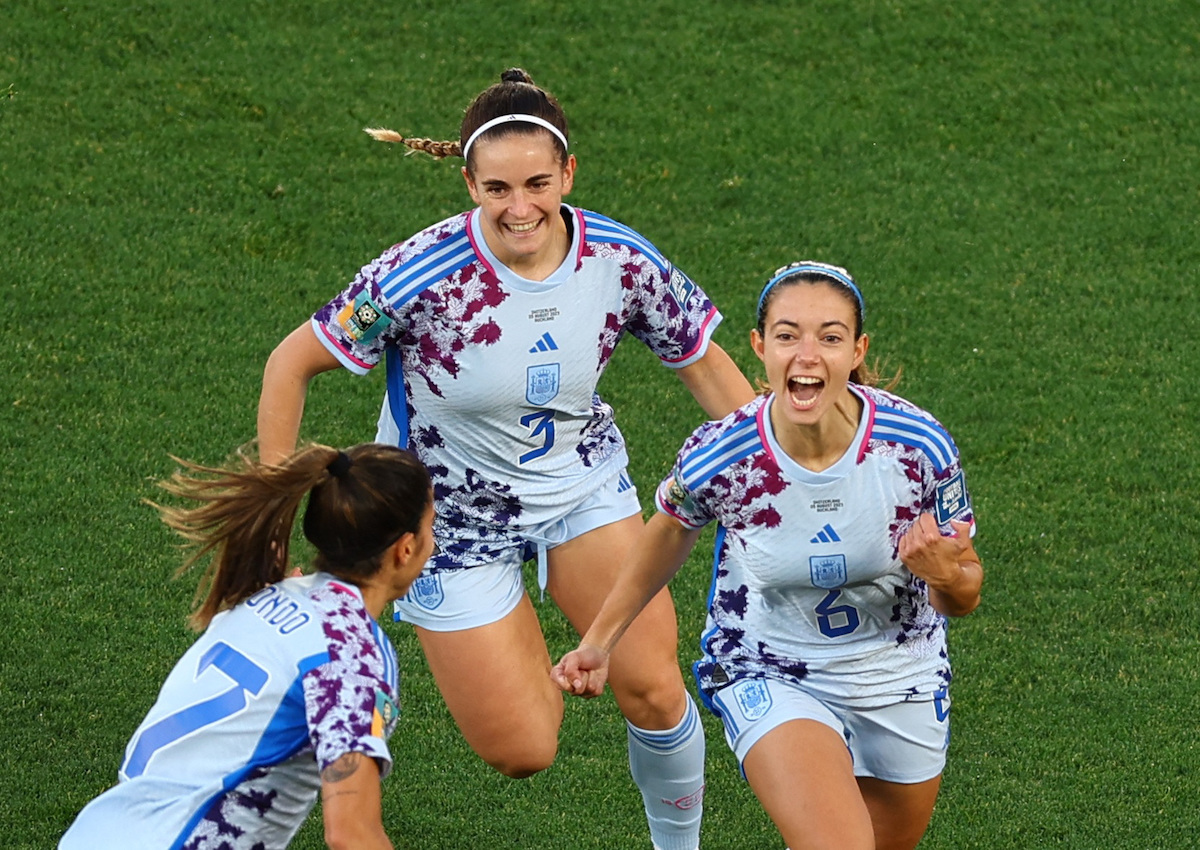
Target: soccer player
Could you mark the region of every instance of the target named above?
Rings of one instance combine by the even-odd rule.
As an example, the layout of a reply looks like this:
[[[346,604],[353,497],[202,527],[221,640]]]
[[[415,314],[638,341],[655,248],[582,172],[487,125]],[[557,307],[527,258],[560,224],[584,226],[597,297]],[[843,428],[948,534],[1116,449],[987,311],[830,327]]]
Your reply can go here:
[[[698,427],[679,452],[674,470],[656,490],[658,510],[618,583],[577,647],[551,673],[562,689],[585,697],[600,694],[625,626],[682,565],[706,523],[718,522],[709,612],[694,673],[707,705],[719,718],[748,781],[790,848],[915,848],[928,825],[938,790],[949,738],[950,680],[945,617],[969,614],[979,603],[983,572],[973,544],[974,517],[956,446],[931,414],[874,385],[877,377],[863,365],[869,338],[862,332],[863,302],[859,288],[844,269],[810,261],[783,267],[768,281],[760,297],[752,347],[764,364],[770,392],[721,420]]]
[[[386,361],[387,389],[376,439],[411,448],[429,467],[435,484],[437,554],[397,608],[397,618],[413,624],[439,688],[466,741],[489,765],[510,777],[526,777],[550,766],[557,750],[564,698],[549,678],[551,662],[536,614],[522,582],[522,562],[536,557],[540,583],[580,633],[587,628],[644,527],[635,488],[626,473],[627,455],[611,409],[595,391],[619,339],[629,332],[677,374],[709,416],[722,417],[753,398],[753,391],[732,360],[710,338],[721,317],[705,293],[640,234],[613,220],[563,203],[577,172],[565,116],[556,99],[515,68],[478,96],[466,111],[456,143],[404,138],[390,130],[368,132],[438,156],[463,156],[465,186],[476,207],[423,230],[366,265],[348,287],[290,334],[271,354],[264,373],[257,425],[264,458],[284,458],[297,439],[308,382],[318,373],[341,366],[359,375]],[[661,850],[696,850],[699,839],[704,753],[702,727],[679,670],[674,606],[666,590],[650,601],[613,658],[612,687],[628,726],[629,765],[643,796],[653,844]]]
[[[428,472],[409,451],[367,443],[341,452],[325,446],[309,446],[276,467],[244,458],[226,470],[189,465],[192,474],[176,473],[165,489],[199,504],[186,508],[160,508],[165,522],[198,546],[185,568],[210,551],[216,554],[201,583],[208,593],[191,620],[205,631],[169,674],[156,702],[128,744],[117,784],[86,805],[60,843],[60,848],[232,850],[286,847],[321,794],[326,841],[331,848],[392,848],[382,826],[380,780],[393,766],[387,743],[398,716],[398,667],[394,649],[376,621],[388,604],[405,593],[434,549],[432,491]],[[289,538],[299,503],[308,495],[303,531],[317,551],[314,575],[284,578]]]

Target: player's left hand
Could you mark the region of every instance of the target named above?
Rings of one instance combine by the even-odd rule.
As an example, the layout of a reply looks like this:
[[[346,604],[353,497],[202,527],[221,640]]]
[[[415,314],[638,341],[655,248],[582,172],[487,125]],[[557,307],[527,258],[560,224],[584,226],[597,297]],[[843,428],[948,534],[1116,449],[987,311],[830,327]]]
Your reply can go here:
[[[913,574],[925,580],[932,588],[943,589],[953,586],[961,574],[960,562],[975,559],[970,533],[970,523],[951,520],[954,536],[947,536],[942,533],[934,516],[930,513],[922,513],[899,541],[899,558]]]

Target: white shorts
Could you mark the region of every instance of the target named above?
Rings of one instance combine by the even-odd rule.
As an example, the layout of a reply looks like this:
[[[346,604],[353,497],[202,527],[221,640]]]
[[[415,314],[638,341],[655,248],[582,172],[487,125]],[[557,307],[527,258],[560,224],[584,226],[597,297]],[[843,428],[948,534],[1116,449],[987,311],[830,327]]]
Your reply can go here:
[[[867,709],[851,707],[815,697],[797,685],[778,679],[753,678],[741,680],[712,694],[712,707],[723,722],[727,742],[742,765],[749,750],[770,731],[791,720],[808,719],[823,723],[843,737],[852,757],[855,775],[906,784],[922,782],[940,775],[944,769],[950,732],[950,701],[948,689],[876,708]]]
[[[486,625],[500,620],[514,609],[525,592],[522,565],[528,553],[519,548],[509,548],[498,560],[479,566],[421,574],[404,597],[395,602],[394,620],[408,622],[433,631],[459,631]],[[641,509],[636,490],[623,469],[561,518],[522,534],[527,543],[526,550],[538,552],[538,585],[544,590],[547,577],[546,551],[598,528],[640,513]]]

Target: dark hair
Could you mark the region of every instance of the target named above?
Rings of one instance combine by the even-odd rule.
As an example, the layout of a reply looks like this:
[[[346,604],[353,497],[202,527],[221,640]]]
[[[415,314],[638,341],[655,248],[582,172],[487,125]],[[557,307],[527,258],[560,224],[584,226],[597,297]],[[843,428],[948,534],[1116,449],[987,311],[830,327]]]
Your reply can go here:
[[[201,504],[186,508],[156,506],[164,522],[197,548],[177,572],[183,574],[209,553],[214,554],[196,590],[197,607],[190,620],[194,628],[204,629],[216,614],[239,603],[264,587],[283,579],[288,568],[289,542],[299,504],[308,496],[303,522],[304,534],[318,551],[314,566],[355,584],[378,571],[384,551],[406,533],[415,533],[431,500],[430,477],[424,466],[410,451],[371,442],[341,451],[321,444],[305,447],[279,465],[261,463],[241,451],[226,467],[209,467],[179,460],[187,472],[178,471],[160,485],[172,494]]]
[[[475,131],[489,121],[505,115],[514,114],[532,115],[541,118],[560,130],[564,138],[569,139],[568,123],[562,107],[554,96],[535,84],[529,74],[520,68],[510,68],[501,73],[501,81],[487,88],[475,98],[465,112],[460,128],[460,135],[458,141],[439,141],[423,138],[406,138],[395,131],[379,128],[364,128],[376,140],[404,144],[412,150],[424,152],[436,158],[462,157],[464,148]],[[539,126],[514,122],[489,129],[481,138],[494,139],[523,133],[538,132],[544,133],[553,141],[560,163],[567,163],[567,149],[557,137]],[[467,168],[473,170],[473,162],[468,157]]]
[[[755,324],[760,335],[765,332],[765,321],[770,306],[781,289],[796,285],[825,285],[838,292],[854,310],[854,337],[856,341],[863,333],[864,309],[862,297],[857,285],[845,269],[811,261],[802,261],[782,267],[773,273],[760,296]],[[864,363],[852,370],[849,380],[859,385],[876,386],[883,380],[877,366]],[[887,380],[886,389],[892,389],[898,384],[902,371],[898,370],[895,376]]]

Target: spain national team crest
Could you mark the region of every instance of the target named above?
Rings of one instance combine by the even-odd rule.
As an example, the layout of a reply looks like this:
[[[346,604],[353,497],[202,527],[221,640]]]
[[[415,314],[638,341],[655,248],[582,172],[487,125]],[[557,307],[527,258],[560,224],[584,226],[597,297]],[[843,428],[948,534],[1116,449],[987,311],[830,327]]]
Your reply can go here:
[[[428,610],[433,610],[440,606],[444,600],[444,593],[439,575],[422,575],[413,582],[408,595],[411,601]]]
[[[841,554],[831,555],[810,556],[810,572],[812,584],[816,587],[829,590],[835,589],[845,585],[848,579],[848,574],[845,556]]]
[[[751,721],[757,720],[764,716],[772,705],[772,699],[768,687],[764,681],[757,679],[745,679],[733,685],[732,691],[741,712],[745,719]]]
[[[529,403],[538,406],[542,406],[546,404],[558,395],[560,387],[560,364],[554,363],[527,367],[527,387],[526,398]]]

